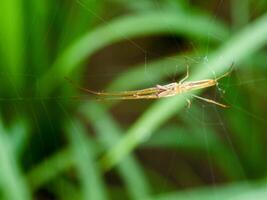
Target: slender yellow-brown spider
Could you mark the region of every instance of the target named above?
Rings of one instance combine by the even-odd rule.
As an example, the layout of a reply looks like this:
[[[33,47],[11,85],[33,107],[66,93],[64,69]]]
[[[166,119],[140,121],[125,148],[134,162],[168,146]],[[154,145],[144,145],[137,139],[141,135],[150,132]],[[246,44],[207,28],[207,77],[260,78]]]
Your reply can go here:
[[[189,76],[189,68],[187,65],[187,72],[185,77],[178,82],[174,82],[169,84],[163,85],[157,85],[153,87],[137,90],[128,91],[114,92],[99,92],[95,91],[85,88],[79,86],[69,79],[65,78],[74,85],[81,90],[89,93],[94,95],[101,96],[107,99],[127,100],[134,99],[156,99],[169,97],[174,96],[188,92],[194,90],[210,87],[217,85],[219,80],[224,77],[231,73],[231,69],[220,77],[213,79],[207,79],[196,81],[186,81]],[[230,106],[228,106],[210,99],[191,94],[194,97],[199,99],[225,108]],[[187,99],[188,106],[192,105],[189,99]]]

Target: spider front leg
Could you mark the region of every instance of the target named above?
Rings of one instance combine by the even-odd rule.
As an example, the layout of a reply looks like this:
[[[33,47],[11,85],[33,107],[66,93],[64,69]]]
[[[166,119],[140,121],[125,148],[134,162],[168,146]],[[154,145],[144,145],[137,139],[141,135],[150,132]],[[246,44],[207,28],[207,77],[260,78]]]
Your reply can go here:
[[[188,80],[189,74],[189,65],[186,65],[187,69],[186,76],[179,81],[179,85],[181,85],[187,78]]]

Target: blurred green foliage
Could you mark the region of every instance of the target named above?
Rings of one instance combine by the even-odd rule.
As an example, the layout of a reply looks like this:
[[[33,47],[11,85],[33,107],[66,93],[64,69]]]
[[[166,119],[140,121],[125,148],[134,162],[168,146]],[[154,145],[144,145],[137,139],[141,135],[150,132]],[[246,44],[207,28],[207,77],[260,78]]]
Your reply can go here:
[[[267,38],[267,0],[198,1],[193,2],[186,0],[142,0],[138,1],[112,0],[99,1],[93,0],[61,1],[43,0],[2,0],[0,10],[0,110],[0,199],[37,199],[168,199],[267,199],[266,167],[267,139],[265,135],[267,119],[266,110],[266,74],[267,54],[266,50]],[[191,108],[187,109],[184,95],[162,100],[131,102],[100,102],[83,94],[66,81],[63,77],[69,77],[85,87],[110,91],[128,90],[149,87],[156,84],[170,82],[170,75],[177,79],[183,76],[185,65],[190,65],[190,80],[198,80],[218,76],[228,70],[231,63],[234,63],[234,72],[220,84],[225,92],[223,99],[230,105],[231,109],[223,109],[194,100]],[[120,61],[121,69],[116,69],[116,59]],[[107,68],[112,72],[112,76],[106,76]],[[131,52],[142,57],[130,57]],[[205,93],[213,98],[213,93]],[[106,50],[111,57],[105,55]],[[96,68],[102,73],[97,74]]]

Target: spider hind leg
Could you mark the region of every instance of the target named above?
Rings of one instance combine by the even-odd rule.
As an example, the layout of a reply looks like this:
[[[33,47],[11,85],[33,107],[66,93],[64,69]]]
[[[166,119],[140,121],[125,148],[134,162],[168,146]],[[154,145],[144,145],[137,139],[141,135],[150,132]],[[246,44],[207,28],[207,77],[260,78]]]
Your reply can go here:
[[[195,95],[191,95],[196,98],[204,101],[210,103],[220,106],[224,108],[229,108],[229,106],[215,101],[207,98],[202,97]]]

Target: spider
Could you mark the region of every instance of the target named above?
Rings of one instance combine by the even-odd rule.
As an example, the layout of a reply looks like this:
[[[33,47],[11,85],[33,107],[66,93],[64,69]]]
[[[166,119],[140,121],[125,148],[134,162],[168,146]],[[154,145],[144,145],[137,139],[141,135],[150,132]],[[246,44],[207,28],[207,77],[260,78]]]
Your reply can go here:
[[[219,80],[229,75],[232,70],[232,65],[230,70],[221,76],[217,78],[213,79],[206,79],[195,81],[186,81],[189,76],[189,67],[187,64],[187,69],[186,76],[178,82],[174,82],[164,85],[157,85],[153,87],[137,90],[126,91],[116,92],[100,92],[81,87],[76,84],[71,80],[66,77],[64,78],[76,87],[81,90],[89,93],[95,95],[103,97],[104,99],[119,100],[124,100],[151,99],[155,99],[171,97],[191,91],[214,86],[217,85]],[[223,104],[207,98],[202,97],[192,94],[192,96],[199,99],[225,108],[230,107]],[[191,101],[187,98],[188,108],[191,104]]]

